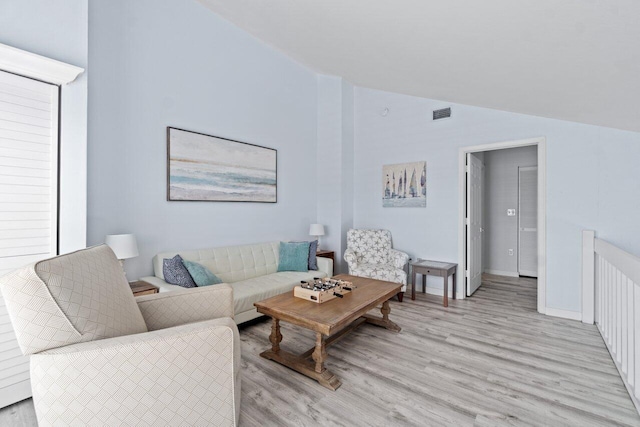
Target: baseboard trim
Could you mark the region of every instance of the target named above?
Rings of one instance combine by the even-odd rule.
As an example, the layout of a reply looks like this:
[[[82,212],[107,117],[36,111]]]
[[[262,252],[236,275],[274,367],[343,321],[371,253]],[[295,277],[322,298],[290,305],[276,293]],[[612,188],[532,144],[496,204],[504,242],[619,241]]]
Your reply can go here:
[[[496,270],[484,269],[484,273],[495,275],[511,277],[519,277],[519,275],[520,274],[511,272]]]
[[[563,318],[573,320],[582,321],[582,313],[573,311],[558,309],[546,307],[545,314],[549,316]]]

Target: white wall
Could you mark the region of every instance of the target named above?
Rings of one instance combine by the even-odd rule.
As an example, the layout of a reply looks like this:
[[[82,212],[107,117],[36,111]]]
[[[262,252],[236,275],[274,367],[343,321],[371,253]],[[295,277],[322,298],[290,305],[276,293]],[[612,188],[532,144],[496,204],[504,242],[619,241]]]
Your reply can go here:
[[[519,190],[518,186],[519,178],[518,167],[537,166],[537,145],[517,148],[489,151],[484,153],[485,176],[483,201],[484,211],[483,256],[483,264],[485,271],[496,274],[506,273],[518,276],[518,200]],[[515,209],[517,216],[507,216],[507,209]],[[509,255],[509,249],[513,249],[513,255]]]
[[[547,307],[580,312],[581,229],[596,229],[600,236],[633,253],[640,254],[640,232],[636,220],[640,205],[640,182],[637,165],[640,154],[640,134],[636,133],[461,105],[356,87],[355,98],[354,224],[358,227],[383,227],[392,230],[395,247],[409,252],[412,257],[458,262],[458,152],[460,147],[545,136],[547,144]],[[383,209],[379,198],[381,165],[420,160],[427,160],[427,208]],[[431,122],[431,110],[449,106],[453,107],[452,119]],[[390,113],[383,118],[380,113],[386,106]]]
[[[0,43],[84,68],[85,72],[73,82],[62,87],[61,99],[60,186],[60,235],[59,244],[61,253],[66,253],[86,246],[87,189],[87,110],[88,54],[88,0],[26,0],[14,1],[2,0],[0,4]]]
[[[348,229],[353,227],[353,165],[354,155],[353,86],[339,77],[318,75],[318,111],[317,200],[318,204],[317,213],[318,222],[324,224],[326,236],[320,239],[322,248],[335,251],[334,273],[347,272],[348,268],[342,257],[346,248],[346,234]]]
[[[308,224],[316,222],[316,152],[317,88],[316,75],[211,12],[195,0],[112,0],[89,2],[89,51],[91,67],[89,110],[89,244],[101,243],[107,233],[135,233],[141,256],[126,262],[129,279],[134,279],[152,272],[151,258],[159,251],[202,248],[276,240],[308,239]],[[166,202],[166,126],[172,126],[278,149],[278,203]]]

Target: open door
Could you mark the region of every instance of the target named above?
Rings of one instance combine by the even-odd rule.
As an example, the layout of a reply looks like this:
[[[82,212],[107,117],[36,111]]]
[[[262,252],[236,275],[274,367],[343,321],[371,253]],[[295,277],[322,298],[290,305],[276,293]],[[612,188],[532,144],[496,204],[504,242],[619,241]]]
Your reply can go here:
[[[470,296],[481,286],[482,268],[482,191],[482,175],[484,166],[481,160],[471,153],[467,153],[467,206],[466,229],[467,269],[466,274],[466,295]]]
[[[519,249],[518,252],[518,273],[522,276],[537,277],[538,266],[537,233],[537,214],[538,210],[537,201],[537,167],[519,167],[519,210],[518,221],[519,225],[518,240]]]

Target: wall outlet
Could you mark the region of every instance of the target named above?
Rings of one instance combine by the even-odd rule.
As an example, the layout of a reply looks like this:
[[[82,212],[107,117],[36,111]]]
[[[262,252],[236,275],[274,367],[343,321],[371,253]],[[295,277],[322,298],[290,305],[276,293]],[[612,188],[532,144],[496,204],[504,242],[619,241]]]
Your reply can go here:
[[[507,209],[507,215],[510,216],[515,216],[516,214],[516,209]]]
[[[509,256],[513,256],[514,254],[514,249],[509,249],[508,252]]]

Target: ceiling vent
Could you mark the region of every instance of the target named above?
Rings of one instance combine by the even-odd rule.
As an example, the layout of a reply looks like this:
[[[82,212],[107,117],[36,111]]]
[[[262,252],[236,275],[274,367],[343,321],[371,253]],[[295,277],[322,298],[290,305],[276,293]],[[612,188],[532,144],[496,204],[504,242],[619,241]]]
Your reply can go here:
[[[451,117],[451,108],[449,107],[447,108],[439,109],[433,111],[433,121],[437,120],[446,119]]]

